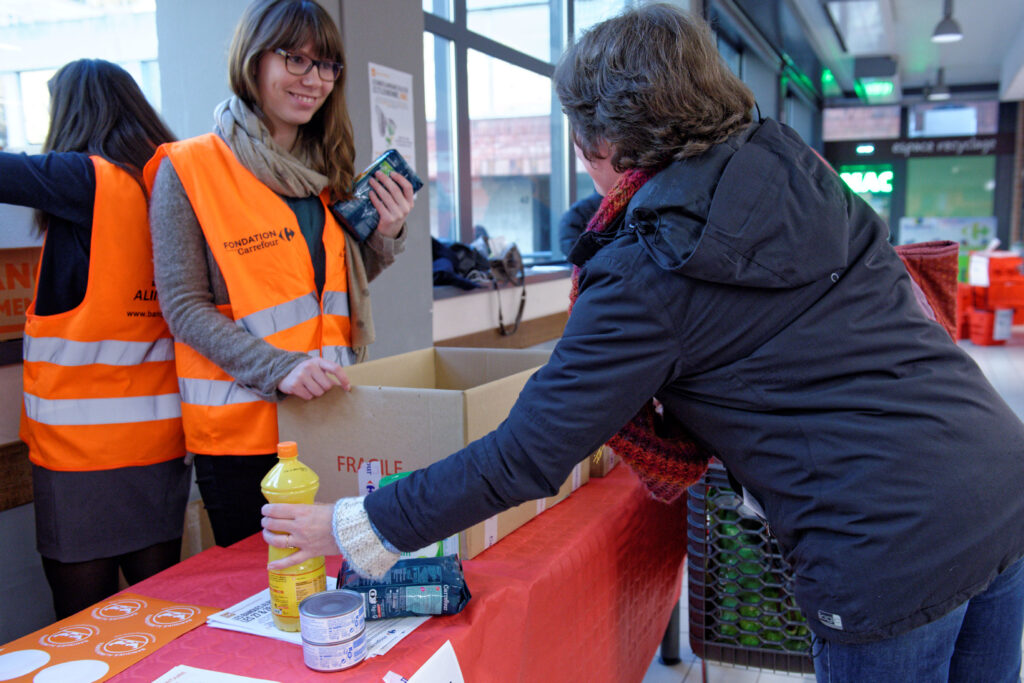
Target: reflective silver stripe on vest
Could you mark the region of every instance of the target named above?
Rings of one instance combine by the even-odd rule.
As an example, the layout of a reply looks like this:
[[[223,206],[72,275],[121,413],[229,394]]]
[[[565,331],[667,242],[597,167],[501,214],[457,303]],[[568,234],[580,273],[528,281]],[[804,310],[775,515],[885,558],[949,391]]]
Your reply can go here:
[[[347,292],[329,291],[323,292],[323,309],[325,314],[344,316],[349,316],[349,302]]]
[[[260,338],[264,338],[282,330],[295,326],[320,315],[320,307],[315,295],[310,293],[296,299],[252,313],[237,320],[236,323],[251,334]]]
[[[178,418],[182,416],[179,394],[165,394],[153,396],[85,399],[46,399],[27,393],[23,393],[26,416],[39,423],[55,426],[72,426],[122,424]]]
[[[352,365],[356,363],[356,356],[350,347],[342,346],[327,346],[323,348],[322,357],[335,362],[343,366]]]
[[[194,405],[211,406],[219,406],[263,401],[260,397],[248,390],[243,388],[233,381],[225,380],[213,380],[190,378],[179,378],[179,388],[183,402]]]
[[[167,337],[150,342],[138,342],[111,340],[104,340],[93,342],[74,341],[56,337],[24,337],[23,358],[25,362],[45,362],[67,367],[100,364],[119,366],[130,366],[150,362],[174,360],[173,340]]]

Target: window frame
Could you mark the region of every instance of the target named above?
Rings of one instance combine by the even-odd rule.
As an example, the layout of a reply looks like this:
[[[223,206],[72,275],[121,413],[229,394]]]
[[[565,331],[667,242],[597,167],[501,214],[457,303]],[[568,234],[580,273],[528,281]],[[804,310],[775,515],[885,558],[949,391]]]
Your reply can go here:
[[[451,21],[423,9],[424,31],[451,42],[454,52],[454,164],[457,240],[467,244],[473,241],[471,120],[469,112],[468,73],[468,51],[472,50],[549,79],[553,77],[557,55],[547,62],[468,29],[467,0],[454,0]],[[552,251],[550,258],[532,259],[524,255],[529,263],[564,262],[564,256],[557,255],[557,227],[561,216],[576,199],[575,177],[577,172],[575,155],[572,151],[568,122],[552,88],[552,102],[550,118],[551,140],[550,218]],[[574,26],[573,1],[552,0],[550,13],[552,44],[557,39],[561,48],[560,54],[571,44]]]

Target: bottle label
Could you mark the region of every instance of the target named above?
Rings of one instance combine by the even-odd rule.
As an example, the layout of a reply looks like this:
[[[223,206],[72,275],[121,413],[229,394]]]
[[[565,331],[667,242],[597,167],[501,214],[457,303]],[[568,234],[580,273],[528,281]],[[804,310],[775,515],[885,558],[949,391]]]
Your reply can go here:
[[[299,618],[299,605],[304,598],[319,592],[326,590],[326,578],[323,563],[314,569],[299,573],[285,573],[269,571],[269,587],[272,612],[275,616]]]

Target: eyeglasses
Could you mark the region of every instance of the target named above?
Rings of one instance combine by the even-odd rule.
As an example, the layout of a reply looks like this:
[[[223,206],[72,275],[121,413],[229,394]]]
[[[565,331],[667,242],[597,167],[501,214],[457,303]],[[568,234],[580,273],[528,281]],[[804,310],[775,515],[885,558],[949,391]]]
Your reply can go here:
[[[321,79],[325,81],[336,81],[343,69],[343,64],[337,61],[312,59],[302,54],[290,52],[279,48],[273,51],[284,58],[286,69],[292,75],[301,76],[310,72],[316,66]]]

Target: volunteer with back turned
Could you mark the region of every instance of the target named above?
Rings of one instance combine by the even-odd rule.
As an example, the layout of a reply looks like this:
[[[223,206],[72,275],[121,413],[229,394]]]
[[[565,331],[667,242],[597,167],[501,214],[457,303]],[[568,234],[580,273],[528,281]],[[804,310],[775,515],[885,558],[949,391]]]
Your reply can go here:
[[[50,81],[50,124],[41,155],[0,153],[0,202],[36,208],[38,221],[45,238],[33,301],[27,311],[23,349],[23,410],[20,435],[28,447],[32,468],[36,541],[58,620],[67,617],[119,591],[120,574],[131,585],[175,564],[180,558],[184,515],[193,476],[185,455],[172,341],[154,294],[151,250],[142,169],[158,144],[175,139],[128,72],[105,60],[80,59],[61,67]]]

